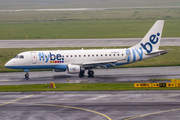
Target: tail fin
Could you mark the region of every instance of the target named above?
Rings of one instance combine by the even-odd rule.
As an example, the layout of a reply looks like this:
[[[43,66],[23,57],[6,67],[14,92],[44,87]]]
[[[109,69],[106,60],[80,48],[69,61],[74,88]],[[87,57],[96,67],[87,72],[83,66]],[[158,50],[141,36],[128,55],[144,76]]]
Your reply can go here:
[[[164,22],[164,20],[158,20],[152,27],[141,41],[140,43],[134,46],[130,47],[131,48],[135,48],[140,49],[138,48],[143,48],[143,50],[145,50],[148,54],[152,52],[153,51],[157,51],[159,48],[161,38]]]

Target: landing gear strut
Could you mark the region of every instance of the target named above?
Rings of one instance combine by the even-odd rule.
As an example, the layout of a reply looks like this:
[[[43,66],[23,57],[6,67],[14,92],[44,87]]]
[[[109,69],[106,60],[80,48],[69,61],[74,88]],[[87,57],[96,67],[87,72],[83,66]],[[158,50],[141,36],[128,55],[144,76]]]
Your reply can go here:
[[[25,78],[29,78],[29,76],[28,72],[26,72],[25,77]]]
[[[94,77],[94,71],[90,70],[88,72],[88,77]]]
[[[84,77],[84,72],[86,71],[82,70],[84,71],[80,71],[79,76],[80,77]]]

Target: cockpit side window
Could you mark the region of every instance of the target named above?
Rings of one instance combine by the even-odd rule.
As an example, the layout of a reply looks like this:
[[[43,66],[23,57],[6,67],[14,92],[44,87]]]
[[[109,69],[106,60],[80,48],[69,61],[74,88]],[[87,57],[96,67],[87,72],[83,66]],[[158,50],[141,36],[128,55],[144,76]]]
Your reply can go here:
[[[13,58],[19,58],[19,55],[18,55]]]
[[[19,58],[24,59],[24,56],[22,55],[20,55]]]

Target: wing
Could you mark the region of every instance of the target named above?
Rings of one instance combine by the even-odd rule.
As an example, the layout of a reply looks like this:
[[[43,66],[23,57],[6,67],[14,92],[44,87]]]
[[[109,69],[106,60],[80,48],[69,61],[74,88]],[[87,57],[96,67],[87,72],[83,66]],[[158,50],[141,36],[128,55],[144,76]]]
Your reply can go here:
[[[99,68],[101,67],[108,68],[104,65],[109,64],[113,66],[117,66],[114,64],[117,63],[117,60],[110,60],[108,61],[102,61],[90,62],[86,62],[82,63],[82,65],[81,66],[85,68]]]

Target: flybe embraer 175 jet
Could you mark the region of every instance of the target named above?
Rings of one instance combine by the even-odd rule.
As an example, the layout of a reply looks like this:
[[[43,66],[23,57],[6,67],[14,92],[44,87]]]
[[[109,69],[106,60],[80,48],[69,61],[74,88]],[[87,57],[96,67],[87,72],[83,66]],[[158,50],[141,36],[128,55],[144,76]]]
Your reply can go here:
[[[127,64],[158,56],[159,56],[164,54],[168,52],[165,50],[159,50],[159,47],[163,28],[164,22],[164,20],[158,20],[152,27],[149,31],[141,41],[141,42],[127,49],[107,49],[85,50],[67,50],[45,51],[29,51],[20,53],[5,64],[5,67],[15,69],[22,69],[26,72],[25,77],[28,78],[29,74],[28,73],[30,69],[53,69],[55,73],[56,72],[63,72],[67,71],[70,74],[79,74],[80,77],[84,76],[85,70],[88,70],[88,74],[89,78],[94,76],[93,68],[101,68],[101,67],[105,68],[118,66]]]

